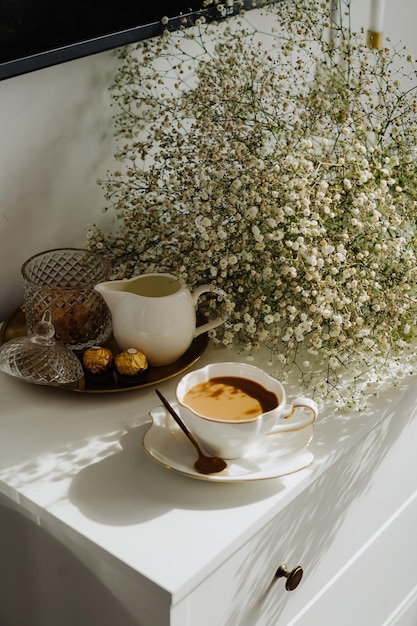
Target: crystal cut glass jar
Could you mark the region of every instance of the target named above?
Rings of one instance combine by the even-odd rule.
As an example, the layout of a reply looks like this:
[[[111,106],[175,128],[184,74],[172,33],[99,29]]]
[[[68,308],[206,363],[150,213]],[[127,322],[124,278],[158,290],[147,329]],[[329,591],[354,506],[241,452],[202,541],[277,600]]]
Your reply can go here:
[[[64,248],[46,251],[31,257],[22,266],[22,276],[27,329],[29,335],[34,333],[36,324],[41,320],[45,312],[49,309],[57,338],[77,352],[92,346],[105,343],[111,335],[111,318],[110,313],[101,295],[93,289],[96,284],[109,279],[110,267],[107,261],[100,255],[78,248]]]

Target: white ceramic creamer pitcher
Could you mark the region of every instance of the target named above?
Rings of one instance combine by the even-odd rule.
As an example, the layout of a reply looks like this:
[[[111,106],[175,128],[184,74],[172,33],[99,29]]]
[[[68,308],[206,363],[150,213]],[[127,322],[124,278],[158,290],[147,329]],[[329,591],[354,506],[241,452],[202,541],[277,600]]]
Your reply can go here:
[[[148,273],[129,279],[108,281],[97,284],[95,288],[102,296],[111,312],[114,337],[121,350],[135,348],[143,352],[152,366],[170,365],[186,352],[195,337],[223,323],[226,319],[219,317],[200,326],[196,327],[196,308],[199,297],[204,293],[214,293],[223,298],[227,298],[226,293],[219,288],[208,285],[201,285],[192,294],[183,281],[168,273]]]

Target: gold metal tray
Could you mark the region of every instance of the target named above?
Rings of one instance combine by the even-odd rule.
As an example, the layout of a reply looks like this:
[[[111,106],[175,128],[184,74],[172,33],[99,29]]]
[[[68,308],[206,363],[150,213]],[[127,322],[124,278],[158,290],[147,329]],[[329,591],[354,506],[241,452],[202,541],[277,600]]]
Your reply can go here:
[[[86,378],[83,388],[62,387],[64,389],[81,393],[111,393],[131,391],[147,387],[164,381],[172,378],[192,366],[200,357],[207,347],[209,340],[207,333],[203,333],[194,339],[188,350],[176,361],[170,365],[155,367],[151,367],[141,376],[140,380],[132,384],[126,384],[119,380],[116,374],[112,377],[104,381],[94,382]],[[0,330],[0,345],[9,340],[26,335],[26,322],[24,306],[22,304],[3,324]],[[116,354],[121,351],[112,337],[105,345],[109,348]]]

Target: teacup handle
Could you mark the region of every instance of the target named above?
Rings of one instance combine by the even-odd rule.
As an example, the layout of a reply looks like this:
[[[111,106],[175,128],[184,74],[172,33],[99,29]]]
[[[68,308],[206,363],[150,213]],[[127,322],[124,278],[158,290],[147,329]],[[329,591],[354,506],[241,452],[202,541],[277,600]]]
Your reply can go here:
[[[285,411],[282,417],[284,417],[275,426],[269,434],[292,431],[301,429],[313,424],[316,421],[319,411],[317,403],[312,399],[299,395]],[[297,408],[307,408],[311,413],[297,419],[289,420],[294,414]]]
[[[225,291],[218,287],[213,286],[209,285],[203,285],[199,287],[191,294],[194,305],[197,306],[198,300],[203,293],[215,293],[220,296],[226,300],[228,300],[228,297]],[[218,326],[225,322],[226,317],[218,317],[200,326],[196,327],[193,336],[195,338],[201,334],[213,329]]]

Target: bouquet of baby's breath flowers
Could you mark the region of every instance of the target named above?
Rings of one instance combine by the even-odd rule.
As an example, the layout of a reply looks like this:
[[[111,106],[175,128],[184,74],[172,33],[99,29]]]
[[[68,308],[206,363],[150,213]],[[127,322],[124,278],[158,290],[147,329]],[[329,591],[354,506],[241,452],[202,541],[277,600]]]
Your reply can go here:
[[[147,271],[168,271],[184,278],[190,288],[207,281],[224,289],[233,301],[227,322],[213,332],[213,341],[245,350],[249,356],[262,345],[267,347],[281,374],[296,369],[304,389],[345,406],[360,407],[365,389],[386,375],[401,376],[413,342],[416,324],[417,110],[413,61],[404,48],[369,49],[363,32],[350,32],[350,0],[340,0],[338,17],[331,22],[328,3],[317,0],[286,0],[213,26],[202,19],[192,27],[123,50],[121,67],[112,90],[117,107],[116,120],[121,169],[101,182],[116,223],[109,232],[90,226],[86,245],[107,255],[113,263],[114,277],[130,276]]]

